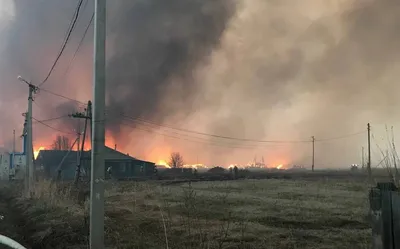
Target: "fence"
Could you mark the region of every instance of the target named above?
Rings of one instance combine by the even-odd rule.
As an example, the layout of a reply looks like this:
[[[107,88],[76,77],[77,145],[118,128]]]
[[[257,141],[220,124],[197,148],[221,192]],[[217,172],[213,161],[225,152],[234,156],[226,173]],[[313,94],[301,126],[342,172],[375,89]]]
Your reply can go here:
[[[370,213],[372,228],[372,249],[400,249],[400,193],[393,183],[378,183],[376,187],[371,189],[369,194],[370,206]]]

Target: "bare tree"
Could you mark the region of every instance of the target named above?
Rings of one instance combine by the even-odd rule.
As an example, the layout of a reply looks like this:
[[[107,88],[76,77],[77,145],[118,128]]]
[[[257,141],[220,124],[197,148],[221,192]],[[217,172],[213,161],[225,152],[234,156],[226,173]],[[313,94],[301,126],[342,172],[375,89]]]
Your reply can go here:
[[[183,158],[179,152],[175,152],[171,153],[170,157],[169,166],[173,168],[182,168],[184,164],[183,159]]]
[[[61,136],[59,134],[53,142],[52,147],[53,150],[69,150],[71,146],[71,142],[68,137],[64,136]]]

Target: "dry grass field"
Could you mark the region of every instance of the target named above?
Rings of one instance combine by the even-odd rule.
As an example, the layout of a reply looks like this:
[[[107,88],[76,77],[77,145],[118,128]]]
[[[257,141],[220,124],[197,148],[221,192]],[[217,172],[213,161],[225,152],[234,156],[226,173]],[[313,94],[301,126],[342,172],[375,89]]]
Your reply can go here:
[[[367,188],[365,183],[359,181],[343,180],[245,180],[217,182],[200,182],[189,184],[163,186],[156,182],[137,183],[133,182],[108,183],[106,194],[106,241],[108,248],[168,248],[172,249],[195,248],[264,248],[268,249],[301,248],[369,248],[371,231],[367,217],[368,207]],[[31,217],[32,227],[39,228],[34,234],[35,241],[58,248],[61,242],[79,247],[73,248],[85,248],[87,244],[87,222],[88,211],[87,204],[81,206],[53,192],[47,183],[41,183],[38,189],[39,196],[35,203],[25,207],[20,203],[18,208],[25,211],[26,216]]]

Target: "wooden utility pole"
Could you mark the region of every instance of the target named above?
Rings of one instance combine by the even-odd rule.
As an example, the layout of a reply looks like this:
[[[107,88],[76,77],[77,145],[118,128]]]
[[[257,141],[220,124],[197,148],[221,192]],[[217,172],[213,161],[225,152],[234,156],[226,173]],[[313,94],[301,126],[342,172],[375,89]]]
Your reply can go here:
[[[372,178],[371,161],[371,141],[370,137],[371,139],[370,130],[371,130],[370,123],[367,124],[368,138],[368,161],[367,168],[369,180],[372,185]]]
[[[105,140],[105,92],[106,76],[105,72],[106,60],[106,0],[95,0],[94,21],[94,59],[93,82],[93,98],[92,135],[91,165],[90,198],[90,232],[89,236],[90,244],[90,249],[104,249],[104,205],[105,207],[104,194],[105,166],[104,156]]]
[[[76,151],[76,155],[77,165],[79,164],[80,160],[80,141],[81,133],[80,120],[78,120],[77,127],[77,142],[76,147],[77,145]]]
[[[312,170],[314,173],[315,161],[315,138],[316,137],[312,136]]]
[[[64,156],[62,160],[59,164],[57,168],[57,181],[60,181],[62,177],[61,172],[62,174],[62,167],[65,160],[69,155],[71,151],[77,142],[78,140],[78,138],[76,138],[74,142],[71,146],[68,151]]]
[[[80,151],[79,156],[79,160],[77,160],[77,165],[75,175],[74,184],[76,185],[78,182],[80,178],[81,167],[82,163],[82,157],[84,154],[84,150],[85,142],[87,134],[87,127],[88,123],[91,123],[92,116],[91,115],[91,110],[92,106],[91,101],[88,101],[88,105],[86,109],[86,113],[78,113],[80,112],[70,115],[68,115],[74,118],[85,119],[84,129],[82,143],[81,148],[79,149],[79,145],[78,144],[78,149]]]
[[[25,118],[23,132],[22,136],[23,140],[23,151],[26,158],[26,150],[28,149],[27,146],[27,113],[25,113],[23,114]],[[26,197],[29,189],[29,175],[28,166],[26,162],[25,166],[24,173],[24,185],[25,191]],[[26,161],[28,160],[25,158]]]

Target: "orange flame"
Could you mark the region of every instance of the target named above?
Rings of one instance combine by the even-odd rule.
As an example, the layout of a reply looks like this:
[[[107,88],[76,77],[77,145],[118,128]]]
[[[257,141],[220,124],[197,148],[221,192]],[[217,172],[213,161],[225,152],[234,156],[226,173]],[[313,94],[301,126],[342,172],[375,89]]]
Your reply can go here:
[[[165,160],[159,160],[157,164],[158,165],[159,165],[163,166],[167,168],[171,168]]]
[[[275,168],[280,169],[284,166],[281,164],[279,165]]]
[[[34,158],[35,160],[38,156],[40,151],[45,149],[45,147],[41,147],[43,146],[39,147],[38,149],[34,149]]]

